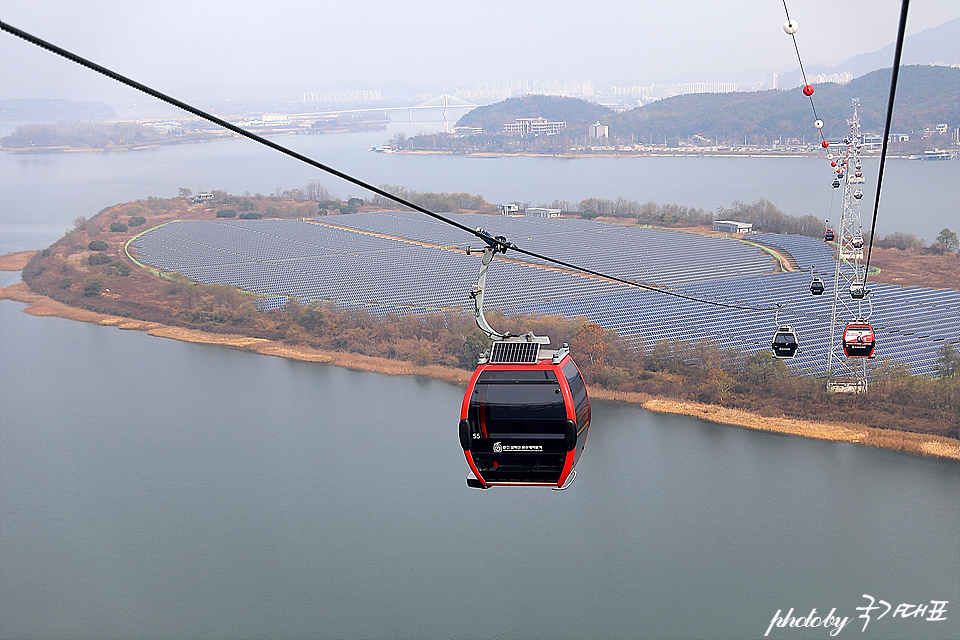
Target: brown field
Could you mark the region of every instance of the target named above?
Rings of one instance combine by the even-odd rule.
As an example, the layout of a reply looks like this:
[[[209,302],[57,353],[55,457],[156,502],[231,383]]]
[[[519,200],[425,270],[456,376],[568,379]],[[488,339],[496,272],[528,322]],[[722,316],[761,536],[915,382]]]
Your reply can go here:
[[[960,289],[960,255],[948,253],[940,255],[922,253],[918,251],[903,251],[893,248],[885,249],[874,247],[871,253],[871,267],[878,267],[881,273],[869,276],[873,281],[900,286],[918,286],[923,287]]]

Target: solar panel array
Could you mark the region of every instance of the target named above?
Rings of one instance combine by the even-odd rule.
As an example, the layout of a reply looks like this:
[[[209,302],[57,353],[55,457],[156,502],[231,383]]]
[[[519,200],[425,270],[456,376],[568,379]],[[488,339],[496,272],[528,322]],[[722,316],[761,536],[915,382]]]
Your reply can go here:
[[[794,326],[802,347],[788,365],[808,375],[824,375],[830,346],[831,280],[823,296],[809,295],[809,273],[773,273],[772,259],[757,249],[732,240],[574,220],[464,215],[451,217],[469,227],[481,227],[533,251],[615,275],[673,289],[685,295],[738,306],[785,307],[778,314],[713,306],[530,264],[498,259],[489,269],[485,306],[508,313],[534,313],[582,316],[651,347],[662,340],[711,341],[749,353],[768,349],[777,323]],[[323,300],[346,306],[362,306],[379,315],[472,311],[469,292],[476,282],[480,257],[416,242],[450,245],[480,244],[461,231],[418,213],[391,212],[319,218],[347,229],[290,220],[231,220],[174,222],[144,234],[131,244],[142,262],[166,271],[177,271],[199,282],[228,284],[266,296],[262,309],[280,305],[290,295],[306,302]],[[939,350],[944,343],[960,344],[960,291],[872,284],[873,313],[870,319],[877,333],[877,358],[892,358],[920,376],[934,374]],[[762,242],[786,248],[803,264],[832,265],[823,259],[825,243],[807,237],[763,235]],[[507,252],[508,260],[526,260],[520,253]],[[856,318],[841,316],[839,322],[852,322]]]
[[[479,256],[292,220],[262,220],[258,221],[197,221],[169,223],[140,237],[131,244],[140,261],[169,272],[178,272],[198,282],[228,284],[266,296],[293,296],[305,301],[324,300],[342,304],[372,307],[375,312],[417,313],[451,309],[473,310],[469,292],[477,280]],[[615,285],[565,273],[499,260],[496,268],[489,271],[486,304],[510,314],[526,303],[548,301],[561,294],[571,299],[610,288]]]
[[[720,238],[649,228],[629,227],[572,219],[444,214],[448,218],[470,228],[481,227],[494,236],[501,235],[524,249],[559,260],[633,281],[668,287],[680,286],[685,283],[775,272],[777,262],[766,253],[730,238]],[[314,219],[345,227],[442,245],[482,246],[482,242],[451,226],[418,213],[398,212],[360,214]],[[537,259],[514,255],[516,259],[545,264]]]
[[[785,306],[779,313],[748,311],[712,307],[691,301],[670,299],[656,293],[634,290],[622,295],[600,296],[571,303],[532,305],[523,311],[571,316],[583,315],[605,327],[616,329],[621,335],[638,337],[648,348],[660,340],[713,341],[749,354],[769,349],[777,325],[791,325],[799,336],[800,350],[788,365],[811,375],[826,375],[831,342],[830,325],[833,298],[829,282],[827,292],[821,296],[809,295],[809,274],[794,272],[689,286],[683,292],[703,299],[749,306],[768,306],[775,302]],[[960,291],[870,285],[874,311],[869,319],[877,335],[876,359],[888,358],[907,366],[914,375],[930,375],[935,373],[939,349],[948,342],[960,351]],[[837,321],[842,325],[855,321],[855,313],[844,313]],[[835,373],[845,359],[839,350],[835,354]]]
[[[807,270],[816,269],[819,273],[834,272],[834,248],[826,242],[812,241],[811,237],[795,234],[752,233],[744,236],[745,240],[758,242],[784,249],[793,256],[800,268]]]

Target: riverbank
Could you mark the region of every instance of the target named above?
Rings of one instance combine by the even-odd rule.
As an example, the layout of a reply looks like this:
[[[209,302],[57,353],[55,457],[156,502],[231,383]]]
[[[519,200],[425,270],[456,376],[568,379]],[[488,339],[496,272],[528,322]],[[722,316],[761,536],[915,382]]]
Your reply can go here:
[[[0,150],[13,154],[39,154],[62,153],[111,152],[121,152],[153,149],[165,146],[170,146],[207,143],[235,137],[231,134],[217,134],[211,136],[188,140],[155,141],[144,143],[101,145],[87,147],[63,145],[55,146],[27,146],[23,147],[5,146]]]
[[[528,151],[505,152],[501,151],[455,151],[435,149],[418,149],[394,150],[389,153],[404,155],[456,155],[486,158],[515,157],[536,157],[574,159],[605,158],[674,157],[720,157],[753,158],[773,157],[780,158],[807,158],[820,160],[824,158],[823,150],[818,148],[807,151],[739,148],[723,150],[692,148],[677,148],[661,149],[649,148],[643,149],[605,150],[599,151],[565,151],[561,153],[544,153]],[[907,154],[888,154],[887,158],[910,159],[915,157]],[[879,157],[879,152],[863,153],[863,157]]]
[[[36,251],[24,251],[20,252],[16,252],[0,256],[0,271],[22,271],[31,258],[36,254]]]
[[[389,375],[418,375],[461,385],[467,384],[471,373],[462,369],[436,365],[416,366],[409,362],[349,353],[324,351],[305,346],[292,346],[276,341],[233,334],[218,334],[113,316],[72,307],[31,291],[25,283],[21,282],[0,289],[0,298],[27,303],[26,313],[38,316],[54,316],[128,330],[146,331],[148,335],[196,343],[217,345],[246,350],[260,354],[331,365]],[[762,416],[720,406],[656,397],[640,393],[622,393],[592,387],[589,394],[595,399],[637,404],[651,411],[691,416],[722,424],[776,433],[889,449],[918,455],[960,460],[960,441],[945,437],[875,428],[855,423],[824,423],[782,417],[778,418]],[[7,270],[21,261],[25,264],[33,252],[23,252],[0,257],[0,268]]]

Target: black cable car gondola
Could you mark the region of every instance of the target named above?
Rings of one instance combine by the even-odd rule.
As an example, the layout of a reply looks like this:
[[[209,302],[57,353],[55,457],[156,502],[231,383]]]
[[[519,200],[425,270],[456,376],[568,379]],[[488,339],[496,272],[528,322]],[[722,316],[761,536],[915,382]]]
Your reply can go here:
[[[774,357],[782,359],[794,358],[799,348],[798,337],[792,326],[784,325],[780,325],[775,333],[771,345]]]
[[[851,358],[872,358],[876,343],[875,334],[871,325],[862,320],[858,320],[857,322],[847,325],[843,335],[843,347],[846,357]]]
[[[811,282],[810,287],[810,294],[819,296],[823,294],[825,290],[825,286],[823,281],[819,276],[814,276]]]
[[[459,439],[471,471],[467,478],[467,485],[474,488],[510,485],[547,486],[557,489],[567,488],[576,476],[575,467],[584,448],[591,419],[590,405],[585,383],[565,344],[558,351],[542,349],[551,340],[531,334],[516,336],[496,332],[487,324],[482,308],[487,266],[495,253],[505,251],[509,245],[504,238],[483,235],[489,246],[484,249],[478,285],[471,295],[474,300],[477,325],[494,341],[480,357],[478,366],[469,383],[461,407],[459,430]]]
[[[864,281],[860,280],[853,280],[849,286],[849,292],[852,299],[859,300],[864,299],[869,292],[866,290]]]

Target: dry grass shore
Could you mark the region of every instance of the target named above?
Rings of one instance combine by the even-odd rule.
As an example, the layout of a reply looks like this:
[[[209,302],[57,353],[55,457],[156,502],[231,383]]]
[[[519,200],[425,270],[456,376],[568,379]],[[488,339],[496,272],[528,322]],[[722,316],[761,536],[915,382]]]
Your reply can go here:
[[[7,254],[0,256],[0,271],[22,271],[25,267],[30,259],[35,255],[36,251],[25,251]]]
[[[462,385],[469,381],[469,371],[435,365],[422,367],[406,362],[347,353],[322,351],[311,348],[239,335],[215,334],[102,314],[71,307],[30,291],[26,284],[21,282],[0,289],[0,299],[9,299],[29,304],[26,313],[39,316],[55,316],[129,330],[146,331],[149,335],[197,343],[219,345],[248,350],[261,354],[332,365],[390,375],[419,375]],[[824,423],[785,418],[771,418],[720,406],[652,397],[645,394],[612,392],[604,389],[590,388],[592,398],[638,404],[651,411],[687,415],[723,424],[784,434],[884,448],[918,455],[960,460],[960,441],[937,436],[873,428],[854,423]],[[0,258],[0,268],[14,262],[12,255]],[[25,263],[33,252],[25,252],[27,256],[18,258]]]

